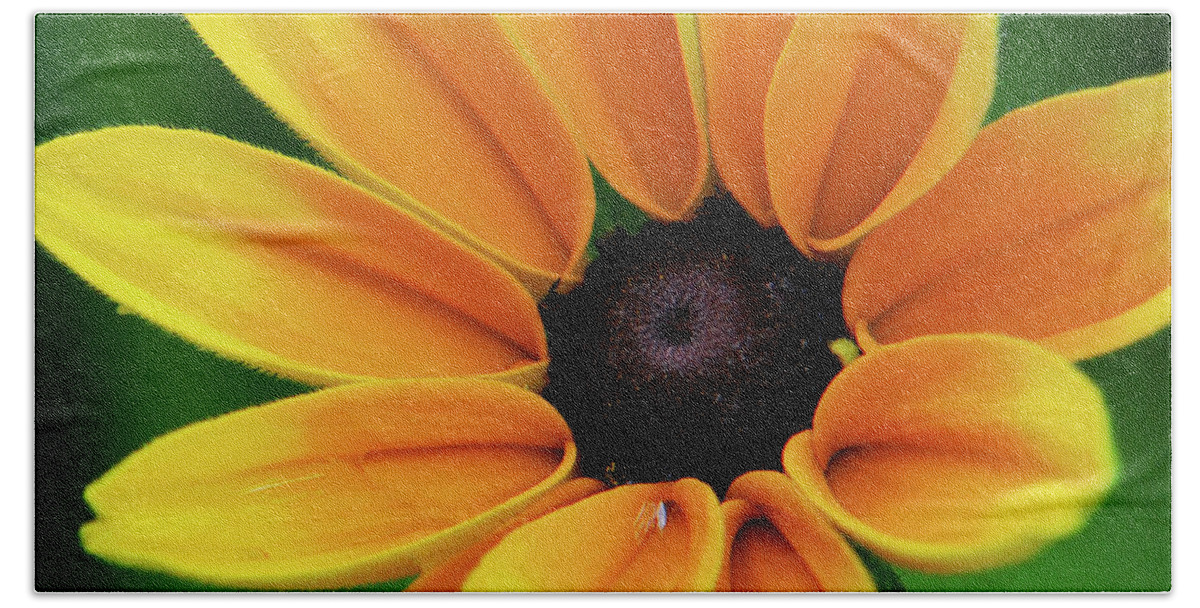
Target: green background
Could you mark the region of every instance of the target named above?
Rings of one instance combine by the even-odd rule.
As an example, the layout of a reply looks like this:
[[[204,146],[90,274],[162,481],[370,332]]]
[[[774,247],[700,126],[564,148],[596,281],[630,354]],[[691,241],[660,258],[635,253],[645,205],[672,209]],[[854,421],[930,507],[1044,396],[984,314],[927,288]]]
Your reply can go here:
[[[90,288],[38,246],[35,259],[35,562],[35,585],[38,590],[199,589],[195,584],[109,565],[80,551],[75,533],[90,516],[80,496],[84,486],[149,439],[190,422],[310,389],[303,385],[262,374],[204,352],[132,316]],[[123,124],[152,124],[204,129],[320,164],[320,157],[238,84],[177,15],[40,15],[35,22],[35,135],[38,143],[70,133]],[[1081,533],[1055,544],[1024,564],[970,575],[935,576],[899,569],[894,573],[908,590],[1161,590],[1170,589],[1170,329],[1115,353],[1079,364],[1106,393],[1123,468],[1118,485]],[[1163,15],[1014,15],[1001,18],[997,89],[987,120],[1051,95],[1170,69],[1170,19]],[[636,227],[644,218],[597,176],[597,235],[617,225]],[[402,588],[403,581],[370,587],[379,590]]]

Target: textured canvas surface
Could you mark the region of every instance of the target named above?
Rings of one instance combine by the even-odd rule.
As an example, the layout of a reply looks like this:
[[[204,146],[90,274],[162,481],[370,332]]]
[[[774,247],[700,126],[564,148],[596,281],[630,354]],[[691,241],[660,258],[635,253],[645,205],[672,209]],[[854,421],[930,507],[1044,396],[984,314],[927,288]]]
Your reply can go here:
[[[35,587],[41,591],[298,589],[421,590],[1160,591],[1170,589],[1171,23],[1167,15],[758,15],[487,16],[39,15],[35,21],[36,435]]]

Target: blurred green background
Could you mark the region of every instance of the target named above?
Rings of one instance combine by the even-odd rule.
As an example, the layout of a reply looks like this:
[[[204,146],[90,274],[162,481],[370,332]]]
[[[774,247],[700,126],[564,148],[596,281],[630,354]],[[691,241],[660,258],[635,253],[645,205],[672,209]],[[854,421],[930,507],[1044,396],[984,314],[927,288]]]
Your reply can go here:
[[[85,485],[151,438],[196,420],[308,390],[307,386],[265,375],[202,351],[128,314],[86,285],[39,246],[35,258],[35,587],[40,590],[181,590],[201,587],[164,576],[115,567],[81,552],[76,533],[90,515],[80,496]],[[38,15],[35,24],[35,136],[38,143],[70,133],[123,124],[151,124],[204,129],[320,164],[320,157],[238,84],[177,15]],[[1171,585],[1170,534],[1170,328],[1118,352],[1080,364],[1107,395],[1123,467],[1117,487],[1082,532],[1054,545],[1024,564],[970,575],[935,576],[899,569],[894,573],[908,590],[1166,590]],[[1162,15],[1012,15],[1001,18],[998,86],[987,120],[1048,96],[1170,69],[1170,17]],[[619,225],[636,227],[644,218],[597,176],[597,235]],[[404,581],[371,587],[378,590],[402,588]]]

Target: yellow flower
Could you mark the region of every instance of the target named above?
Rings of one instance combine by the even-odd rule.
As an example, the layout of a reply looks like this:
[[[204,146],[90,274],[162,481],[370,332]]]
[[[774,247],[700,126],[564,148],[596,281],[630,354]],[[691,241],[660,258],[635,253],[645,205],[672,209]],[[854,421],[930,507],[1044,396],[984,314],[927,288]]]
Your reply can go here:
[[[335,166],[339,175],[208,133],[141,126],[118,127],[56,139],[37,148],[36,237],[57,257],[114,300],[205,348],[305,382],[334,387],[197,423],[151,442],[90,486],[84,495],[98,517],[80,532],[85,549],[111,561],[221,585],[269,588],[343,587],[419,574],[414,589],[871,589],[871,578],[835,527],[896,564],[942,573],[1016,562],[1080,527],[1115,478],[1116,461],[1099,390],[1070,363],[1135,341],[1169,322],[1169,73],[1054,98],[1012,113],[979,132],[994,71],[995,21],[987,16],[801,17],[196,16],[191,23],[232,71]],[[811,424],[782,448],[783,473],[752,470],[731,483],[722,505],[710,485],[688,478],[617,486],[575,476],[578,438],[554,407],[539,397],[550,356],[536,302],[554,286],[581,282],[595,206],[588,160],[626,197],[656,219],[687,221],[714,180],[729,190],[759,225],[781,227],[800,252],[846,262],[844,316],[864,353],[828,384]]]

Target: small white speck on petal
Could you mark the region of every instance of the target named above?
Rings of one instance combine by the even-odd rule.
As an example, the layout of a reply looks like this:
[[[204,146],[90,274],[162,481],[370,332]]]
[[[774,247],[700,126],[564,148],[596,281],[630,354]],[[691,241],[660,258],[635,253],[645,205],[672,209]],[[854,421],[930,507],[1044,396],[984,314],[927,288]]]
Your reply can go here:
[[[641,529],[643,533],[647,533],[656,528],[660,531],[666,527],[668,517],[665,502],[661,501],[655,503],[643,503],[636,517],[641,524]]]

